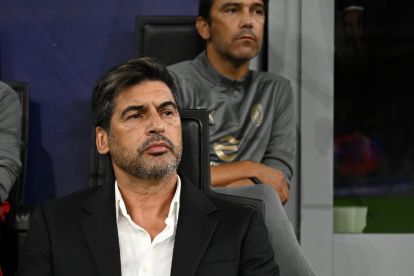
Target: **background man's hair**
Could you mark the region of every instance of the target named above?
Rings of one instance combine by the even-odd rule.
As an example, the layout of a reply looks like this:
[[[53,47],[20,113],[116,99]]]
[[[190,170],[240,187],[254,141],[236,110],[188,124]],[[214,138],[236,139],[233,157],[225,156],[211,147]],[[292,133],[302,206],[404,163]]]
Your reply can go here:
[[[212,5],[213,7],[214,0],[200,0],[199,3],[199,5],[198,16],[202,17],[209,23],[207,24],[211,24],[211,14],[210,16]]]
[[[202,17],[207,21],[210,26],[211,24],[211,9],[213,5],[215,0],[199,0],[199,3],[198,16]],[[264,5],[265,3],[265,1],[267,0],[263,0]]]
[[[108,131],[110,130],[110,121],[114,112],[115,100],[122,90],[147,80],[154,81],[162,81],[168,86],[172,93],[176,104],[178,105],[176,94],[176,86],[172,77],[164,64],[153,58],[147,57],[138,57],[140,58],[130,60],[123,64],[114,67],[107,72],[95,85],[91,101],[92,117],[95,127],[99,126]]]

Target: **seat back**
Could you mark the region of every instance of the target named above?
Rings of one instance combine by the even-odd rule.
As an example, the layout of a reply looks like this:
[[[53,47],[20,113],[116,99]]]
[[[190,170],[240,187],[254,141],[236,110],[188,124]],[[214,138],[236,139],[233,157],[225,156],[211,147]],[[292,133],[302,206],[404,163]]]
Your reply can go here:
[[[195,27],[195,16],[136,16],[135,43],[135,55],[137,56],[144,55],[154,57],[169,65],[185,60],[192,59],[204,50],[204,43],[201,37],[199,36]]]

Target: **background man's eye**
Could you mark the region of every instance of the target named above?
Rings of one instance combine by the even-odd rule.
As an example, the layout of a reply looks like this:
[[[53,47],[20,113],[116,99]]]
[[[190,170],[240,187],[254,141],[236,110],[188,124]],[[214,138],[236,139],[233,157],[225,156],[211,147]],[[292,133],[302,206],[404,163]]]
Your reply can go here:
[[[262,10],[256,10],[255,13],[259,15],[263,15],[264,13],[264,11]]]
[[[231,8],[224,11],[227,13],[236,13],[237,11],[237,9],[233,8]]]

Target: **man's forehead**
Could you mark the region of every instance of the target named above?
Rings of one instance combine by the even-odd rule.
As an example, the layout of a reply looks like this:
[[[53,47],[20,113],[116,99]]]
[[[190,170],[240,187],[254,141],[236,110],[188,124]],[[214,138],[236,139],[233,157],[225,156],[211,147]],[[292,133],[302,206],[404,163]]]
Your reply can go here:
[[[143,102],[142,103],[149,101],[157,101],[161,102],[169,100],[175,103],[175,100],[171,90],[164,82],[160,81],[156,81],[148,80],[150,81],[145,81],[131,86],[121,90],[116,99],[116,102],[125,101]]]

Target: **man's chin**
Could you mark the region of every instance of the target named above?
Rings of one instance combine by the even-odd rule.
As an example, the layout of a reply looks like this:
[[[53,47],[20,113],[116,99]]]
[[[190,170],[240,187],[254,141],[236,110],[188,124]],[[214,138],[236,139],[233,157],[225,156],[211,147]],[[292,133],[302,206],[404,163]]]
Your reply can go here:
[[[155,164],[154,163],[146,165],[148,166],[142,169],[140,174],[145,178],[154,180],[161,179],[165,178],[174,173],[176,173],[177,168],[173,162],[170,161],[166,162],[159,162]]]
[[[241,49],[243,50],[239,50],[232,53],[231,56],[232,60],[237,61],[235,62],[243,63],[248,62],[252,59],[257,56],[259,52],[257,50],[249,49]]]
[[[165,153],[167,154],[157,155],[152,155],[147,158],[142,159],[146,165],[147,168],[161,168],[174,167],[177,162],[177,160],[175,156],[171,153]]]

